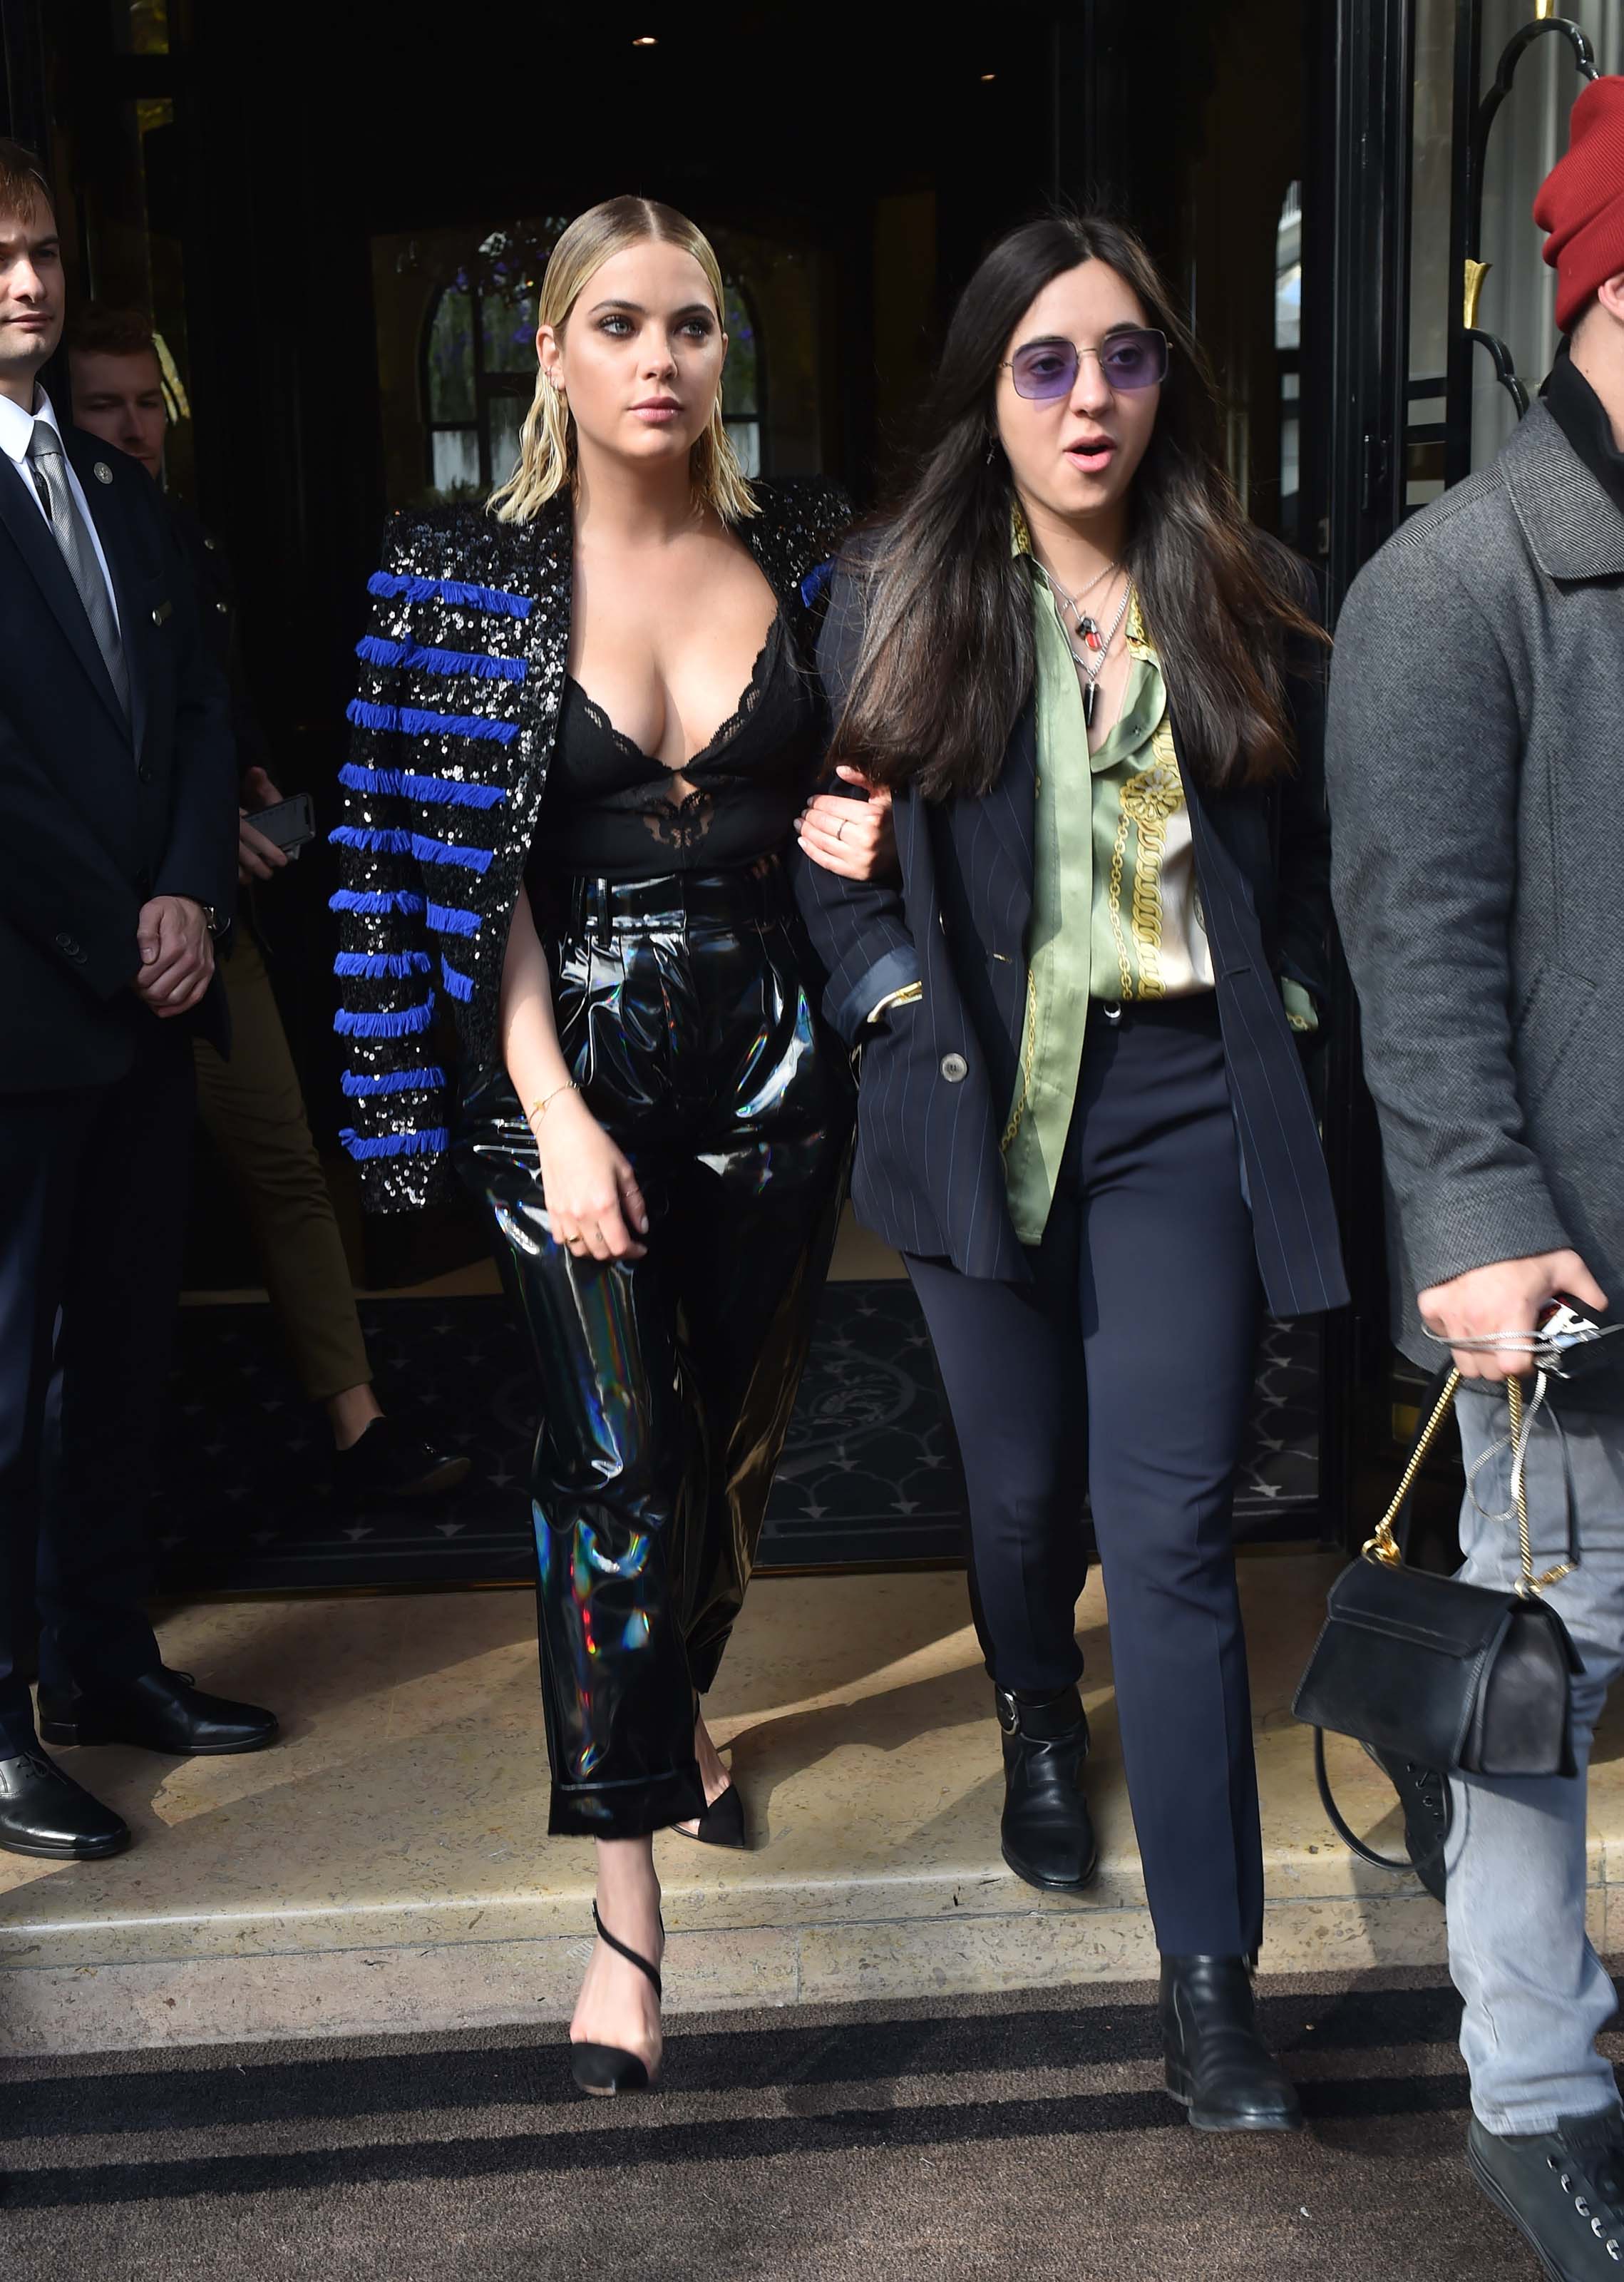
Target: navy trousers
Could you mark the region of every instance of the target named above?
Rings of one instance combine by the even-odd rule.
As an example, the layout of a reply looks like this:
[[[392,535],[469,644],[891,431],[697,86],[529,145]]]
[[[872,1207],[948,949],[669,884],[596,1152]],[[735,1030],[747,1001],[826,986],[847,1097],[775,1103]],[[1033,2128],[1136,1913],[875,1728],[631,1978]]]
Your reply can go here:
[[[41,1680],[55,1686],[135,1677],[159,1665],[158,1644],[142,1603],[150,1584],[146,1512],[153,1441],[169,1363],[189,1186],[194,1091],[191,1037],[184,1028],[144,1021],[134,1068],[114,1086],[0,1097],[0,1757],[36,1747],[28,1687],[16,1663],[31,1585],[38,1603]]]
[[[1117,1714],[1134,1821],[1158,1944],[1167,1953],[1249,1954],[1262,1938],[1263,1872],[1248,1679],[1233,1556],[1232,1495],[1253,1378],[1261,1296],[1215,1003],[1204,997],[1125,1009],[1116,1024],[1094,1009],[1056,1199],[1028,1286],[965,1277],[943,1261],[909,1260],[947,1393],[965,1472],[971,1518],[972,1603],[989,1672],[1001,1687],[1025,1695],[1063,1688],[1082,1674],[1073,1611],[1087,1575],[1081,1510],[1087,1486],[1106,1588]]]

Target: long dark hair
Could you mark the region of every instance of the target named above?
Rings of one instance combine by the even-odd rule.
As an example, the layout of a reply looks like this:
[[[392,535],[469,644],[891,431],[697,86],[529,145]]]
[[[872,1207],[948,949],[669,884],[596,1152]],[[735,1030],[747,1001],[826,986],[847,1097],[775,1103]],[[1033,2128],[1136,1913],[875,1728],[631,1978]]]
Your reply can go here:
[[[1055,214],[1012,231],[983,259],[957,304],[922,423],[924,442],[911,485],[853,563],[864,587],[865,628],[835,744],[838,754],[889,786],[912,781],[928,799],[986,792],[994,782],[1035,673],[1029,578],[1011,552],[1012,481],[993,409],[999,363],[1023,314],[1049,283],[1089,258],[1102,260],[1128,284],[1172,347],[1152,439],[1134,477],[1125,561],[1156,645],[1187,760],[1214,786],[1264,782],[1293,766],[1282,660],[1288,637],[1325,640],[1303,606],[1302,565],[1249,521],[1223,465],[1218,394],[1205,361],[1146,247],[1125,225],[1094,214]]]

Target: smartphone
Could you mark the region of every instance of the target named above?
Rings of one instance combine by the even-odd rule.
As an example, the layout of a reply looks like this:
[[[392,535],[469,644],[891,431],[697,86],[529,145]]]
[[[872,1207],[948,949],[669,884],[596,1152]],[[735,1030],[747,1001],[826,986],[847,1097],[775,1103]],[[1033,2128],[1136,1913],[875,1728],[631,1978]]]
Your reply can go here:
[[[247,823],[282,851],[291,856],[316,835],[313,798],[306,793],[300,793],[244,817]]]
[[[1557,1293],[1537,1318],[1536,1327],[1540,1337],[1556,1349],[1558,1359],[1551,1367],[1558,1377],[1571,1378],[1592,1363],[1611,1352],[1602,1344],[1620,1328],[1615,1325],[1604,1326],[1591,1318],[1568,1293]]]

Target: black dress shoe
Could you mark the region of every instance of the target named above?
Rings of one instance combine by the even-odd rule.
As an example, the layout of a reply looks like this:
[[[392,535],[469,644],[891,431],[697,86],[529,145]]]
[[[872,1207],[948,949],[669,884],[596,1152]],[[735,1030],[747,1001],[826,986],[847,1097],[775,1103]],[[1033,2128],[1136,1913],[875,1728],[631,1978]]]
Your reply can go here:
[[[1079,1786],[1081,1767],[1089,1750],[1089,1730],[1078,1690],[1072,1688],[1050,1703],[1038,1705],[1020,1703],[1006,1690],[994,1690],[1005,1766],[1006,1793],[1001,1830],[1002,1856],[1010,1868],[1028,1884],[1047,1890],[1078,1890],[1089,1885],[1097,1871],[1097,1845],[1087,1803]]]
[[[43,1753],[27,1751],[0,1759],[0,1849],[17,1854],[50,1859],[94,1860],[119,1854],[130,1844],[131,1833],[120,1817],[99,1802]]]
[[[1165,2081],[1170,2094],[1187,2109],[1189,2122],[1198,2129],[1217,2131],[1295,2130],[1303,2123],[1297,2095],[1284,2071],[1266,2049],[1258,2032],[1250,1969],[1246,1959],[1235,1956],[1164,1956],[1161,1962],[1160,2012],[1165,2054]]]
[[[429,1498],[449,1493],[467,1479],[472,1463],[468,1457],[440,1451],[398,1415],[376,1418],[348,1448],[334,1452],[335,1479],[341,1494],[355,1503],[388,1500]]]
[[[1614,2282],[1624,2269],[1624,2119],[1615,2108],[1597,2115],[1561,2119],[1553,2133],[1512,2137],[1492,2134],[1474,2116],[1468,2129],[1467,2164],[1479,2185],[1529,2242],[1548,2276],[1558,2282]]]
[[[96,1693],[38,1691],[39,1729],[43,1740],[56,1746],[115,1743],[182,1757],[231,1755],[256,1750],[274,1743],[279,1731],[277,1718],[266,1709],[206,1694],[191,1684],[189,1676],[163,1668]]]

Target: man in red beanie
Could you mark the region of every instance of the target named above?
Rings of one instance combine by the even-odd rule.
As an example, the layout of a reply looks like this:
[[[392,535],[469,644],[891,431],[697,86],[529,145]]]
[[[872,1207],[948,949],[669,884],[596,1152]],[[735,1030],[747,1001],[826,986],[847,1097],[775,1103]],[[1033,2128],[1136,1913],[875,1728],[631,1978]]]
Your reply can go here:
[[[1571,119],[1569,151],[1549,174],[1535,202],[1534,220],[1548,234],[1543,260],[1558,272],[1557,325],[1565,336],[1574,337],[1607,284],[1624,272],[1624,77],[1611,75],[1592,81],[1575,104]]]
[[[1411,518],[1355,581],[1339,625],[1327,734],[1336,907],[1362,1007],[1365,1070],[1382,1129],[1397,1338],[1415,1361],[1452,1357],[1464,1379],[1457,1407],[1470,1482],[1460,1525],[1466,1582],[1506,1591],[1520,1581],[1504,1380],[1529,1372],[1535,1325],[1564,1294],[1604,1327],[1624,1286],[1624,78],[1593,82],[1574,107],[1570,149],[1537,197],[1565,339],[1546,389],[1496,462]],[[1522,1456],[1535,1566],[1582,1661],[1571,1684],[1574,1775],[1426,1778],[1397,1766],[1412,1858],[1435,1891],[1446,1885],[1451,1973],[1465,2001],[1461,2045],[1472,2083],[1469,2166],[1559,2282],[1624,2273],[1624,2123],[1612,2066],[1595,2051],[1615,1993],[1587,1937],[1586,1770],[1595,1722],[1624,1659],[1624,1339],[1603,1331],[1533,1399]]]

